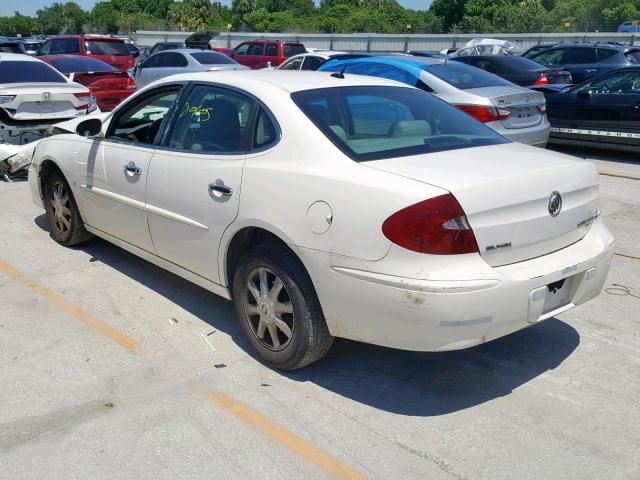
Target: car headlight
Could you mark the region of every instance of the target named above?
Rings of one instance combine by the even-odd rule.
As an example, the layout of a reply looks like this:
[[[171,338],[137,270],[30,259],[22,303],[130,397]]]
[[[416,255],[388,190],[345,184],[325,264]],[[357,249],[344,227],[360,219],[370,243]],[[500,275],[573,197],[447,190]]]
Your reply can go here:
[[[92,96],[89,96],[88,103],[87,113],[90,113],[96,110],[97,108],[97,102],[96,97]]]
[[[0,104],[4,104],[11,103],[15,98],[15,94],[14,96],[8,95],[2,95],[4,96],[0,96]]]

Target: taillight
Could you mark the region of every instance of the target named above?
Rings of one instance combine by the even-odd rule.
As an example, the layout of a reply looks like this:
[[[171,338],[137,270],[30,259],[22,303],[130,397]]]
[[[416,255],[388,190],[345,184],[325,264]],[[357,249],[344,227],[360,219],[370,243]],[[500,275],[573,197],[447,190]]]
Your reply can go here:
[[[439,255],[462,254],[479,252],[474,233],[468,223],[464,211],[454,196],[448,193],[410,206],[397,212],[386,219],[382,226],[383,234],[393,243],[407,249],[415,252]]]
[[[542,104],[537,107],[539,114],[542,115],[546,115],[547,113],[547,108],[546,104]]]
[[[126,89],[136,89],[137,86],[135,81],[133,77],[130,75],[128,75]]]
[[[87,102],[75,107],[75,110],[80,111],[85,111],[88,109],[89,105],[89,99],[91,95],[90,92],[84,92],[80,93],[74,93],[73,95],[77,98],[83,100],[87,100]]]
[[[471,105],[454,105],[460,110],[470,115],[480,122],[485,123],[496,121],[504,120],[511,114],[511,110],[490,107]]]
[[[541,73],[539,77],[534,83],[534,85],[546,85],[550,84],[547,73]]]

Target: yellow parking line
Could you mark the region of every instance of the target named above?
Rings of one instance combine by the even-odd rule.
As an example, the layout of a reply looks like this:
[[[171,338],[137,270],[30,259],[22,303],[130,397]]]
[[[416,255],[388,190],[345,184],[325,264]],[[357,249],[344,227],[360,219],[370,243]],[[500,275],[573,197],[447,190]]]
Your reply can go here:
[[[59,308],[95,330],[101,334],[117,343],[127,350],[136,350],[139,346],[137,341],[85,312],[77,306],[40,284],[25,277],[23,273],[19,271],[9,264],[0,259],[0,270],[9,276],[19,281],[25,286],[35,292],[41,297],[49,301]]]
[[[618,256],[635,260],[640,260],[640,257],[634,256],[618,253],[614,253],[614,255]]]
[[[332,457],[327,453],[279,425],[271,421],[255,410],[232,397],[219,391],[215,391],[208,394],[209,399],[216,405],[273,439],[333,476],[340,479],[364,479],[364,476],[347,465]]]

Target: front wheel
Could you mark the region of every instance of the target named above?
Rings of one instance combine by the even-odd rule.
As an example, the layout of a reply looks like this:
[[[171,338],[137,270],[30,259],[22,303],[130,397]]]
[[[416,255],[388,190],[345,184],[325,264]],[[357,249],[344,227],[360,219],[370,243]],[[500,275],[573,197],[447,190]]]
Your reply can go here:
[[[233,286],[233,296],[239,321],[250,342],[262,359],[274,367],[284,370],[294,370],[305,366],[318,360],[327,353],[334,341],[329,332],[316,294],[309,276],[297,257],[286,246],[275,244],[257,245],[244,256],[235,272]]]
[[[64,246],[72,246],[86,241],[94,237],[86,230],[70,188],[63,175],[56,171],[49,174],[44,181],[44,200],[46,215],[50,228],[50,235],[53,240]]]

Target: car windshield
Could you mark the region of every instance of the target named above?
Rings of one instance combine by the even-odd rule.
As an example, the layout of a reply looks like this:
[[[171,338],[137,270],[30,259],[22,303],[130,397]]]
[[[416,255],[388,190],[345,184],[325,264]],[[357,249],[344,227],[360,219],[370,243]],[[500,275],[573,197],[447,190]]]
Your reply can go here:
[[[124,42],[103,40],[88,40],[84,42],[87,53],[95,55],[127,56],[131,55]]]
[[[443,62],[438,64],[426,65],[422,68],[427,72],[455,87],[461,89],[468,89],[501,86],[509,86],[511,83],[497,76],[480,69],[456,62]]]
[[[489,145],[509,143],[507,139],[445,102],[429,94],[416,89],[394,87],[354,86],[350,87],[317,89],[292,93],[292,99],[314,124],[339,148],[352,159],[359,162]]]
[[[238,63],[231,58],[223,54],[216,52],[208,51],[199,52],[190,54],[197,62],[204,65],[227,64],[234,64]]]
[[[66,79],[58,71],[41,61],[2,61],[0,64],[0,84],[27,83],[66,83]]]
[[[90,71],[97,72],[113,72],[118,70],[115,68],[99,60],[90,57],[72,56],[62,58],[56,58],[50,61],[54,67],[63,73],[67,74],[67,73],[90,72]]]

